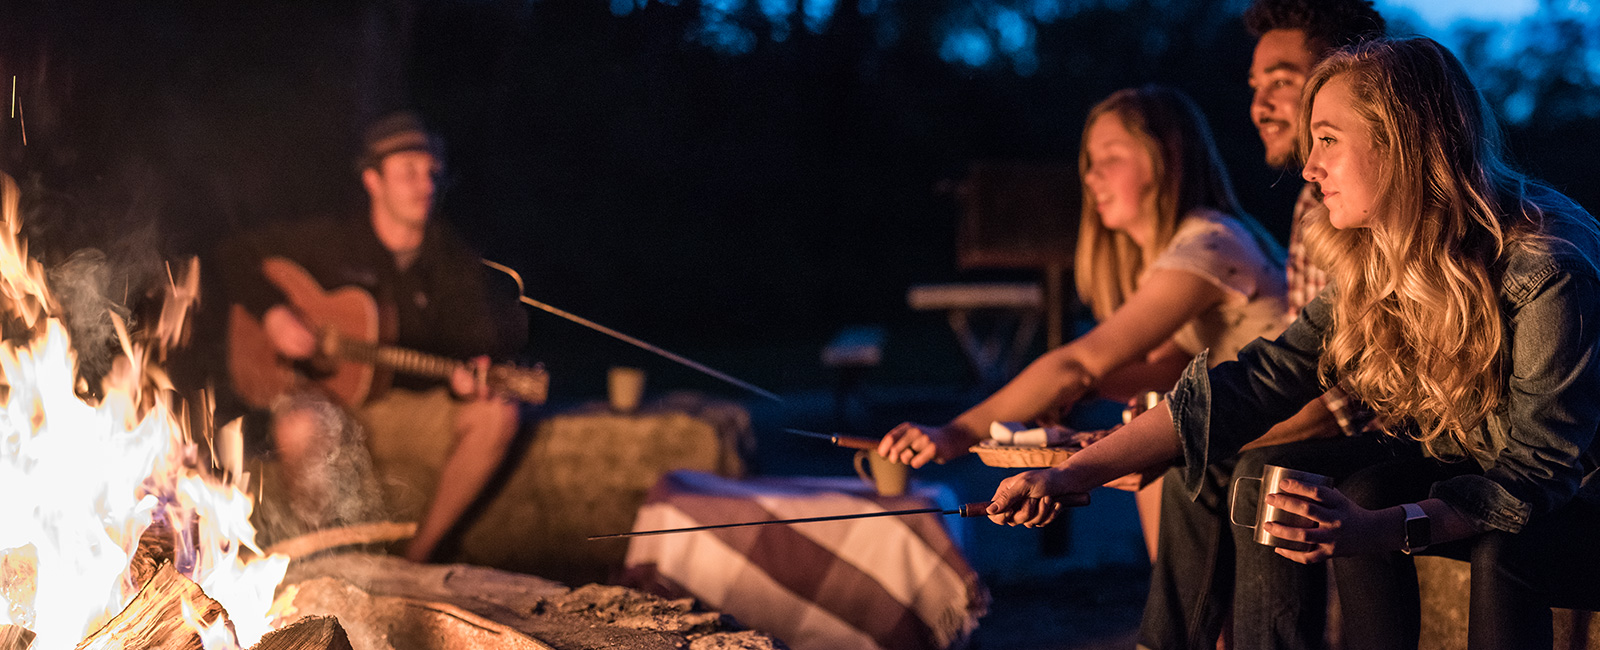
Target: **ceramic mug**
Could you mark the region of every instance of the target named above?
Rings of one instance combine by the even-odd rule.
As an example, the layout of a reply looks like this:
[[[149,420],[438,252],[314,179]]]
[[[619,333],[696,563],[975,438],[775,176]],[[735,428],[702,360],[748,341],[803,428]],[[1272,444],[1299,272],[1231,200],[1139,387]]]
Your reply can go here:
[[[607,376],[608,382],[608,399],[610,407],[615,413],[631,413],[638,409],[642,398],[645,381],[645,375],[643,370],[630,367],[615,366],[610,368]]]
[[[1282,480],[1291,479],[1309,485],[1332,486],[1332,479],[1328,476],[1296,470],[1274,465],[1264,465],[1262,477],[1239,477],[1235,479],[1230,501],[1230,518],[1235,525],[1254,529],[1253,539],[1258,543],[1271,547],[1277,547],[1300,551],[1311,550],[1314,546],[1306,543],[1279,538],[1268,533],[1261,524],[1268,521],[1296,527],[1316,527],[1316,522],[1296,514],[1268,505],[1265,500],[1268,495],[1281,492],[1279,485]],[[1239,481],[1256,481],[1260,483],[1257,499],[1257,510],[1252,523],[1240,522],[1237,516],[1237,508],[1239,501]]]
[[[906,493],[909,481],[909,466],[887,460],[874,450],[858,450],[854,457],[854,469],[861,479],[874,487],[880,496],[900,496]],[[870,464],[870,472],[866,469]]]

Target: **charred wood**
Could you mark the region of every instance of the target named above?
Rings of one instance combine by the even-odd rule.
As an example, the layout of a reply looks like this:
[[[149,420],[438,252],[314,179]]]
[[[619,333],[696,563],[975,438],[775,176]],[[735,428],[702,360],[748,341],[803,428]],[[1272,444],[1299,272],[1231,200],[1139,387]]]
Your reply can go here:
[[[324,616],[314,616],[301,619],[282,629],[269,633],[250,650],[353,650],[351,642],[343,628],[334,617]]]
[[[10,625],[0,625],[0,650],[27,650],[31,645],[36,635],[33,631],[20,626]]]
[[[134,554],[130,561],[129,576],[133,584],[142,586],[151,580],[162,565],[173,563],[175,558],[174,540],[171,528],[161,521],[149,526],[141,536]]]
[[[197,630],[184,619],[183,603],[188,603],[196,619],[210,624],[226,616],[225,608],[205,594],[199,586],[176,571],[170,563],[163,563],[124,609],[101,628],[89,636],[78,646],[78,650],[201,650],[202,643]]]

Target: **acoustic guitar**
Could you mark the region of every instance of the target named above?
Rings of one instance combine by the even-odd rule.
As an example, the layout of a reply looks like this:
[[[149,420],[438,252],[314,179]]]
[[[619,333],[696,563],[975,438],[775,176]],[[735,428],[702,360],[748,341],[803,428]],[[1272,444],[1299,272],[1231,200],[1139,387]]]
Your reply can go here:
[[[273,399],[307,380],[345,406],[358,407],[372,394],[378,370],[447,380],[457,368],[474,369],[466,361],[380,344],[379,307],[371,295],[358,287],[344,287],[326,292],[308,271],[284,257],[271,257],[263,260],[263,275],[286,295],[288,303],[318,336],[318,353],[310,362],[295,363],[281,356],[269,340],[262,324],[241,305],[233,305],[230,312],[228,364],[235,391],[246,404],[258,408],[268,408]],[[491,365],[484,380],[493,391],[530,403],[542,404],[547,397],[548,375],[541,365],[526,368],[510,365]]]

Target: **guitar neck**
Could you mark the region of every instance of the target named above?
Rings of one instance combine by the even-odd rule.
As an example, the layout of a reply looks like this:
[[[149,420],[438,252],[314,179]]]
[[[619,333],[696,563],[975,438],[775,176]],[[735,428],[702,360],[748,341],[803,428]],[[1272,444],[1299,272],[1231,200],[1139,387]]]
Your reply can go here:
[[[383,368],[399,373],[448,380],[458,368],[472,368],[468,363],[451,358],[424,353],[408,349],[350,340],[333,341],[331,355],[345,360]],[[544,404],[548,391],[548,375],[540,364],[527,369],[508,365],[489,366],[485,379],[492,390],[531,404]]]
[[[419,352],[414,350],[357,341],[341,340],[338,345],[337,356],[353,361],[365,363],[406,374],[443,379],[448,379],[456,369],[466,365],[462,362],[451,358]]]

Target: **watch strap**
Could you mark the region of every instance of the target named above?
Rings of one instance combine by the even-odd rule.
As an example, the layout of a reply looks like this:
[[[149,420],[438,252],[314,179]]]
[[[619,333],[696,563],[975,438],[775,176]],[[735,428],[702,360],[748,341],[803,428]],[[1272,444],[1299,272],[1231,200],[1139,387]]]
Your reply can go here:
[[[1406,503],[1401,505],[1405,514],[1404,531],[1404,544],[1402,551],[1408,554],[1414,554],[1425,550],[1431,543],[1431,523],[1429,517],[1421,506],[1415,503]]]

